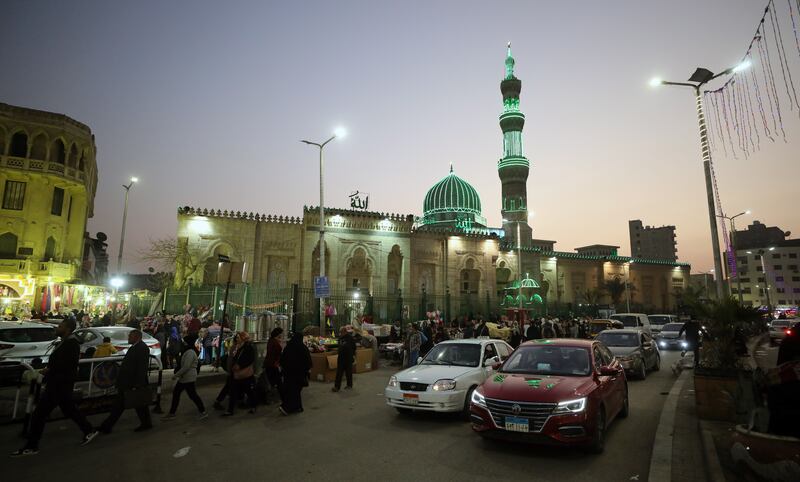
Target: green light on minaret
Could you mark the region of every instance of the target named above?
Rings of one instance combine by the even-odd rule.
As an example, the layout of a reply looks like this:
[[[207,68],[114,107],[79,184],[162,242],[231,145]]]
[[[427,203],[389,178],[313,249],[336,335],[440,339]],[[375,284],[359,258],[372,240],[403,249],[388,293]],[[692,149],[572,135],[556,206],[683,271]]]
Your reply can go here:
[[[511,42],[508,42],[507,47],[507,57],[505,61],[506,75],[505,79],[510,79],[514,78],[514,69],[515,61],[512,55],[511,46]]]

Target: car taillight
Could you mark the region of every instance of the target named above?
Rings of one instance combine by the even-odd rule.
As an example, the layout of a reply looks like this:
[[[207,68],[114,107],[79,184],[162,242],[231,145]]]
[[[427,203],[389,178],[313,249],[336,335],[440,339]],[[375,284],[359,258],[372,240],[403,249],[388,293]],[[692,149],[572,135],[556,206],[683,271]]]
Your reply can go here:
[[[10,344],[0,344],[0,350],[4,350],[13,348],[16,345]]]
[[[785,330],[785,334],[788,336],[791,336],[792,334],[792,330],[788,328]]]

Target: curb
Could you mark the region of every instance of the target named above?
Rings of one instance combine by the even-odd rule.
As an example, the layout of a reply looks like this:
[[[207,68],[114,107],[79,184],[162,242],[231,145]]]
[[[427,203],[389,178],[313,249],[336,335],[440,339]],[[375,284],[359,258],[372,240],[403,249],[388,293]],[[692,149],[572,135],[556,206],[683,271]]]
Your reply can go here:
[[[707,422],[698,419],[698,428],[701,438],[706,464],[706,472],[711,482],[725,482],[726,480],[718,455],[714,442],[712,432],[707,426]]]
[[[672,482],[673,439],[674,435],[675,418],[679,396],[684,385],[693,372],[689,370],[683,370],[681,374],[671,388],[663,407],[656,432],[650,463],[650,468],[648,478],[649,482]]]

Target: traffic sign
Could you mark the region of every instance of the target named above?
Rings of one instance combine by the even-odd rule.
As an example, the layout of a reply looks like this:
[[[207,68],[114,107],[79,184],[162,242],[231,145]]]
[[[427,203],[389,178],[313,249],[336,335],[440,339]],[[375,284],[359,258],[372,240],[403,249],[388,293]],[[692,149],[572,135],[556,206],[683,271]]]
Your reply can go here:
[[[327,277],[314,277],[314,298],[321,298],[326,297],[330,295],[330,290],[329,281]]]

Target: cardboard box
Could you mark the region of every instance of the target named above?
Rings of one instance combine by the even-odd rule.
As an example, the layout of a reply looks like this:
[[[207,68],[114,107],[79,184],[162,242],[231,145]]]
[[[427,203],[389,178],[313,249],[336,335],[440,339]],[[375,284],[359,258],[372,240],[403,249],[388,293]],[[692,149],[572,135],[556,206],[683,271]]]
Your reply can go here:
[[[331,352],[315,353],[311,353],[312,367],[310,372],[311,380],[321,382],[332,382],[335,380],[336,370],[335,362],[337,357],[336,351]],[[332,369],[329,363],[330,357],[335,361]]]
[[[370,348],[359,348],[356,352],[354,372],[357,373],[362,373],[374,370],[373,363],[373,350]]]

